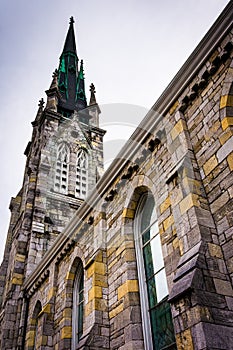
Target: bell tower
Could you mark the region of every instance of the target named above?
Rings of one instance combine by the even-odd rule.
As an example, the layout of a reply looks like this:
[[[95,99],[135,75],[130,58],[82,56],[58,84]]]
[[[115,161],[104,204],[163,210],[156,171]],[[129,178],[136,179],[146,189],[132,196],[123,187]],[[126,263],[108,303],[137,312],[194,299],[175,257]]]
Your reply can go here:
[[[32,125],[33,129],[32,137],[25,150],[26,163],[22,187],[16,197],[12,198],[10,206],[11,218],[3,262],[0,268],[0,301],[2,305],[2,311],[0,317],[1,341],[0,347],[4,349],[3,344],[7,344],[6,348],[17,349],[20,341],[20,320],[22,312],[20,298],[21,287],[25,277],[30,275],[57,238],[61,233],[68,222],[94,187],[97,181],[103,172],[103,138],[105,131],[99,128],[99,119],[100,109],[96,101],[94,84],[90,88],[90,102],[88,106],[86,95],[83,59],[79,61],[76,48],[73,17],[71,17],[67,34],[58,67],[53,74],[51,85],[46,92],[48,101],[40,100],[37,113]]]

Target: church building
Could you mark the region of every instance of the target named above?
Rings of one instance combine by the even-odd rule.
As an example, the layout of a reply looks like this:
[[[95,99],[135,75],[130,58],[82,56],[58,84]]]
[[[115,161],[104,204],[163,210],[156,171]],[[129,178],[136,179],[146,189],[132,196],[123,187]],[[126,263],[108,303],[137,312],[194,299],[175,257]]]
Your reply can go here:
[[[38,110],[32,125],[32,137],[25,150],[26,162],[22,187],[10,203],[11,216],[3,260],[0,269],[0,349],[7,350],[224,350],[233,349],[233,111],[233,1],[230,1],[211,28],[139,125],[107,170],[103,170],[103,142],[105,131],[98,126],[101,112],[95,97],[95,87],[91,83],[88,103],[85,87],[84,64],[77,54],[74,30],[74,21],[71,17],[58,69],[53,73],[51,85],[46,92],[47,100],[40,99]]]

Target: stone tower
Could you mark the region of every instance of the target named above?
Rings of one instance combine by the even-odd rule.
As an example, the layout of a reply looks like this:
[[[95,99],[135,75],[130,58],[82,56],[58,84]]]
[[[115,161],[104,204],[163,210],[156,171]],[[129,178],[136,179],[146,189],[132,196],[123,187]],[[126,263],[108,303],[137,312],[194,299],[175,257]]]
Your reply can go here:
[[[19,349],[18,345],[23,334],[20,329],[20,319],[24,314],[21,304],[21,287],[26,276],[30,275],[67,224],[88,194],[92,190],[103,171],[103,138],[105,131],[99,128],[99,118],[100,110],[96,101],[94,84],[90,88],[90,102],[88,107],[86,96],[83,63],[78,57],[76,47],[73,23],[73,17],[71,17],[68,31],[60,60],[58,69],[54,72],[50,88],[46,91],[47,97],[46,103],[41,99],[36,117],[32,123],[33,129],[32,137],[25,150],[26,162],[23,185],[16,197],[12,199],[10,205],[11,217],[4,257],[0,270],[0,296],[3,310],[0,316],[2,347],[9,349]]]

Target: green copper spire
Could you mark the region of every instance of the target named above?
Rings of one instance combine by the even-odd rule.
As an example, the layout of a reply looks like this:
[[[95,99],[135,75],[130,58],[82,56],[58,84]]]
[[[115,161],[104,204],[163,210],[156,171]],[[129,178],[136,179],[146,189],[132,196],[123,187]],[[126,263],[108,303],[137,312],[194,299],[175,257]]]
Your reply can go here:
[[[83,76],[83,72],[82,63],[80,69],[80,73],[78,70],[78,58],[76,48],[75,36],[74,31],[74,20],[72,16],[70,19],[69,27],[65,41],[63,50],[60,59],[59,67],[58,72],[58,87],[60,95],[58,102],[58,111],[62,114],[69,117],[73,112],[75,110],[80,110],[81,108],[85,108],[85,104],[78,104],[77,95],[79,81]],[[85,91],[82,92],[85,96]],[[84,83],[83,86],[83,90],[84,90]]]

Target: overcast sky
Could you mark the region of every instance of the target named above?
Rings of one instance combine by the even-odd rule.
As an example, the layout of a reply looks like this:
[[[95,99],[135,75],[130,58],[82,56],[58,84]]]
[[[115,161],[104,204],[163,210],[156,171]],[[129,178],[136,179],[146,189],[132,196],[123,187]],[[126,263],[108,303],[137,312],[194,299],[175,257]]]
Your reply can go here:
[[[31,122],[34,120],[39,99],[46,96],[44,92],[50,86],[52,73],[58,65],[68,27],[70,16],[74,16],[77,48],[79,58],[84,60],[87,94],[89,99],[89,86],[92,81],[96,87],[98,101],[100,105],[121,104],[121,106],[129,105],[131,113],[135,108],[142,114],[153,105],[162,92],[213,23],[228,2],[224,0],[140,0],[34,0],[0,0],[0,87],[1,101],[0,124],[1,177],[0,186],[0,235],[1,239],[0,258],[1,261],[9,219],[9,212],[8,208],[11,197],[16,195],[22,183],[25,161],[24,151],[32,131]],[[118,122],[117,113],[110,117],[109,124],[105,113],[103,117],[104,127],[111,129],[111,123],[116,124],[115,131],[119,133],[122,120]],[[131,132],[132,118],[125,118],[125,130]],[[110,140],[112,136],[107,136],[105,140]]]

